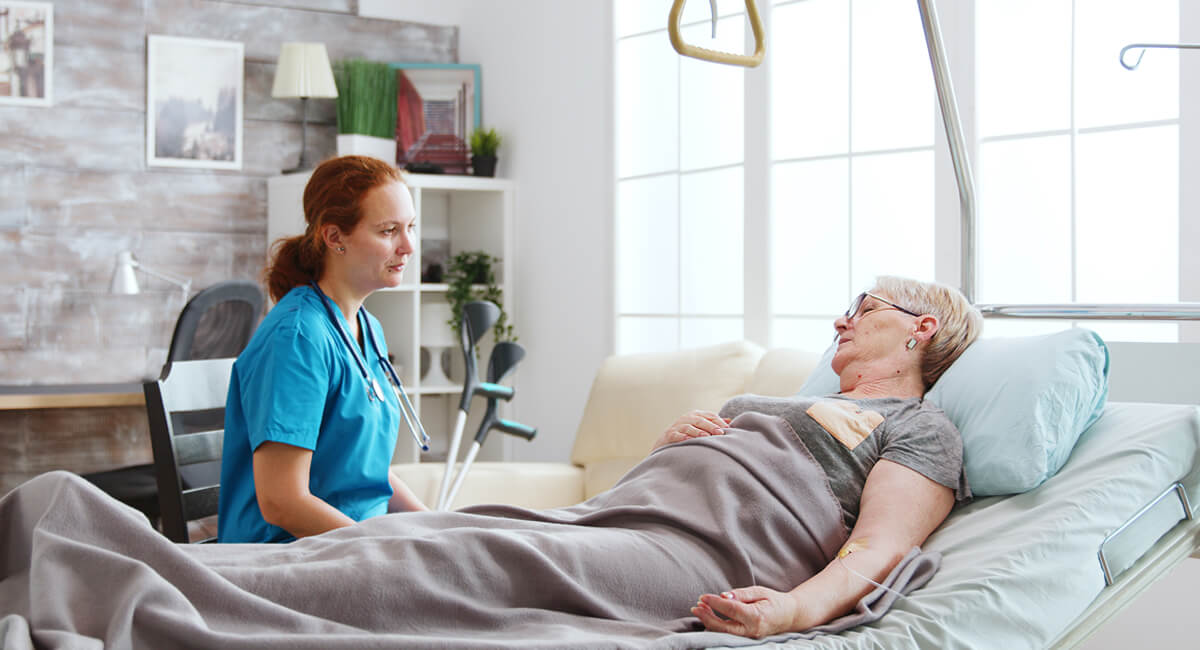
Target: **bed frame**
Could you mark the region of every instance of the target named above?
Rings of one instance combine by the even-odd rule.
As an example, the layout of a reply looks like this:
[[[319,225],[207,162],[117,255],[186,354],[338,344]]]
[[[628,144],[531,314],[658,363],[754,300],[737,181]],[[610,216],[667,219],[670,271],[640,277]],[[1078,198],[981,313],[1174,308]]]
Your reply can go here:
[[[1118,575],[1091,604],[1049,647],[1054,649],[1076,647],[1152,585],[1189,557],[1200,557],[1200,518],[1189,515],[1173,527],[1155,543],[1143,552],[1140,556],[1125,572]],[[1128,530],[1142,526],[1153,526],[1154,522],[1139,516],[1148,511],[1143,509],[1120,529]],[[1176,491],[1173,485],[1168,492]]]

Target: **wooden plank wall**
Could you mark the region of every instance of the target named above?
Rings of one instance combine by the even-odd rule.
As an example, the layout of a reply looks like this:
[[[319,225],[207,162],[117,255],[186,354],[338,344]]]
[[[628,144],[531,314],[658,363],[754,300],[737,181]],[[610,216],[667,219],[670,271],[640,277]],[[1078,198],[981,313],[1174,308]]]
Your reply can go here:
[[[380,61],[457,62],[458,28],[359,18],[355,0],[55,0],[54,5],[54,105],[48,108],[0,105],[0,286],[0,384],[34,384],[135,382],[158,374],[184,298],[175,286],[140,273],[141,295],[109,295],[108,288],[117,254],[126,249],[151,268],[193,280],[193,292],[228,278],[258,279],[266,252],[266,179],[298,161],[301,117],[298,100],[274,100],[269,95],[280,45],[284,41],[324,41],[333,61],[357,56]],[[150,34],[241,41],[245,51],[244,165],[241,171],[148,168],[145,161],[146,37]],[[143,412],[128,408],[0,412],[0,493],[32,474],[57,467],[83,472],[149,460]],[[309,100],[309,159],[318,160],[334,153],[334,100]]]
[[[374,60],[456,62],[458,28],[359,18],[355,0],[60,0],[55,2],[54,107],[0,106],[0,285],[0,384],[129,382],[158,374],[183,298],[170,284],[139,273],[143,295],[111,296],[107,292],[117,252],[129,250],[148,267],[192,279],[194,291],[229,278],[258,278],[265,256],[266,178],[294,166],[299,157],[300,113],[298,100],[276,100],[269,97],[280,44],[285,41],[324,41],[333,60],[359,56]],[[240,41],[245,47],[244,168],[238,172],[146,167],[145,158],[146,36],[151,34]],[[334,153],[334,100],[310,100],[309,155],[314,161]]]

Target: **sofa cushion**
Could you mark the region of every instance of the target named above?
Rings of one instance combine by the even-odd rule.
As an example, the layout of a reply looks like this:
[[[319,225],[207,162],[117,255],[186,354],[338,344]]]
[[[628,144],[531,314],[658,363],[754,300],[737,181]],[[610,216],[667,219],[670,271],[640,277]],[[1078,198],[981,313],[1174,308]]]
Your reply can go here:
[[[821,357],[819,354],[794,348],[775,348],[766,350],[744,392],[760,395],[782,397],[796,394],[807,378],[813,371]]]
[[[593,462],[621,458],[641,459],[649,452],[654,441],[668,425],[685,412],[697,409],[716,411],[731,397],[746,392],[746,386],[763,353],[762,348],[750,342],[740,341],[673,352],[612,356],[605,361],[594,380],[577,433],[571,460],[585,467]]]
[[[965,473],[975,496],[1018,494],[1038,486],[1062,467],[1082,432],[1100,416],[1107,398],[1108,351],[1103,341],[1092,330],[1074,328],[1056,333],[1038,336],[980,339],[970,346],[925,396],[944,410],[963,435]],[[821,395],[836,393],[840,389],[838,377],[831,368],[834,347],[829,348],[798,394]]]
[[[483,503],[499,503],[537,509],[558,507],[576,504],[584,499],[584,473],[582,468],[567,463],[478,461],[472,464],[456,497],[451,505],[452,509]],[[444,463],[426,462],[422,463],[403,463],[392,465],[391,469],[427,506],[435,505],[445,467]]]

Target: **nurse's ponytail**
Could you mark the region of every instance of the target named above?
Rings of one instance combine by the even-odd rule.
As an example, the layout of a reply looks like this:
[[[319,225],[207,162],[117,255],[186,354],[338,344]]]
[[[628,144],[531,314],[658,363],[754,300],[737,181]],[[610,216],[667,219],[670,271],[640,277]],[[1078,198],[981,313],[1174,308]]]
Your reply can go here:
[[[279,239],[271,245],[270,261],[264,272],[265,280],[271,299],[277,302],[293,288],[321,279],[324,270],[327,248],[320,232],[326,225],[336,225],[343,233],[350,233],[361,219],[361,202],[367,191],[390,182],[404,182],[399,169],[379,159],[365,156],[343,156],[329,159],[317,166],[306,186],[303,197],[306,231],[301,235]]]

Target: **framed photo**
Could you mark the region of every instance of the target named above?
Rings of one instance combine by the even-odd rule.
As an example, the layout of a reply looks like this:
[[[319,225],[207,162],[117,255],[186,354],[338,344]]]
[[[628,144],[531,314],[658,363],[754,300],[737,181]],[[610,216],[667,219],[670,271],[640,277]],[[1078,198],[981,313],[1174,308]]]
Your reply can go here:
[[[149,35],[147,51],[147,166],[195,167],[236,170],[242,168],[244,75],[243,70],[243,43],[236,42]]]
[[[445,281],[445,275],[449,265],[450,257],[450,241],[445,238],[421,239],[421,283],[440,283]]]
[[[53,39],[53,4],[48,2],[29,2],[13,0],[0,0],[0,104],[17,104],[47,106],[52,105]]]
[[[481,125],[481,69],[479,64],[418,63],[392,63],[392,67],[397,70],[397,163],[419,170],[421,165],[435,165],[446,173],[467,173],[470,153],[468,143],[470,133]]]

